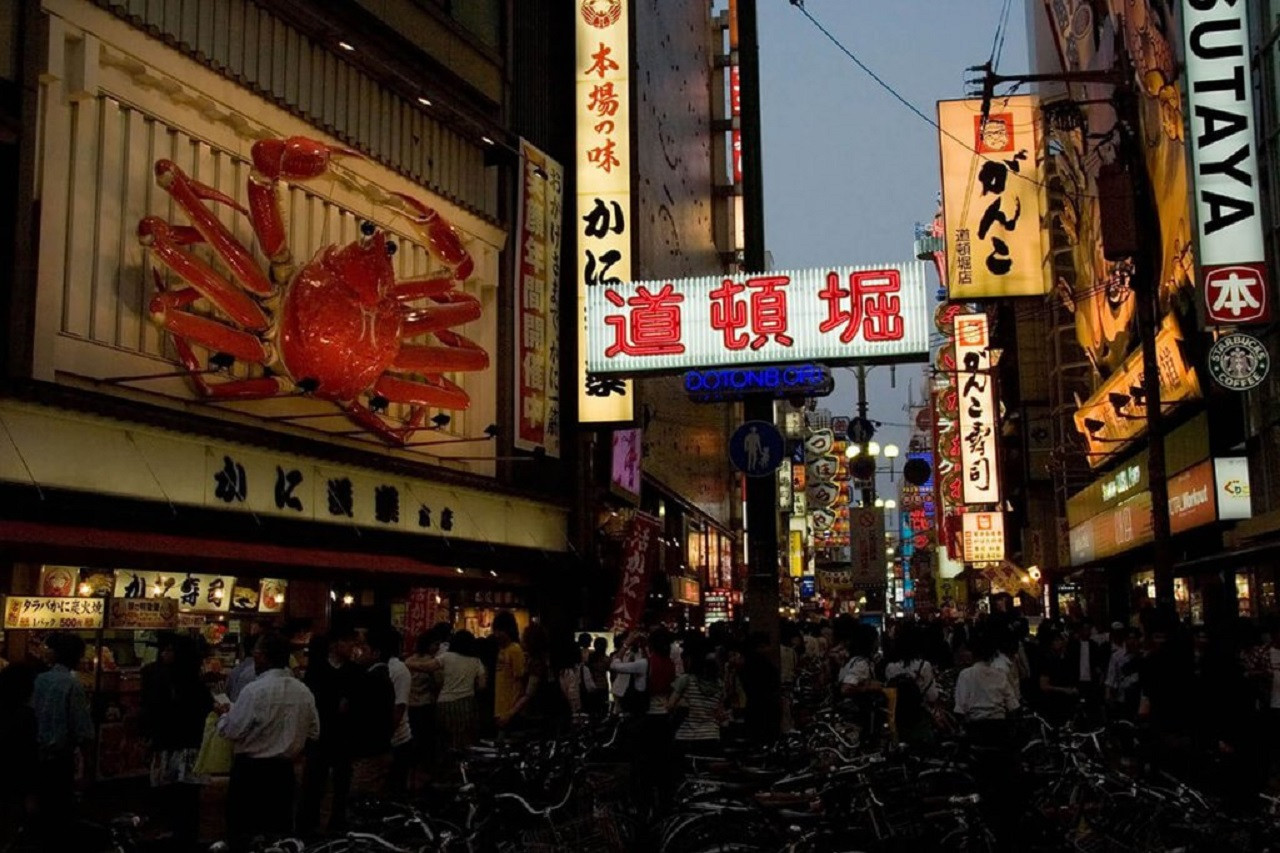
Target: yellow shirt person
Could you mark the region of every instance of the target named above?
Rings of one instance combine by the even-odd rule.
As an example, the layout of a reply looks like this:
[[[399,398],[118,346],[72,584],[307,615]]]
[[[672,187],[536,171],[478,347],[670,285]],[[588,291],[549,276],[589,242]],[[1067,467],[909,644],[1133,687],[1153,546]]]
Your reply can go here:
[[[493,635],[499,646],[495,667],[494,690],[494,717],[504,720],[509,717],[524,692],[526,672],[526,662],[524,653],[519,643],[519,633],[514,616],[508,611],[500,611],[495,617],[492,628]]]

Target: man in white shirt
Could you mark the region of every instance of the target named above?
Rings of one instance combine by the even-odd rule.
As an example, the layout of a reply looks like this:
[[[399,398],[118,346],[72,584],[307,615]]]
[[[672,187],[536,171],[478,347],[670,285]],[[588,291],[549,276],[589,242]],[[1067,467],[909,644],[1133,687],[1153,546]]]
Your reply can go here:
[[[228,833],[238,850],[259,835],[277,838],[293,832],[293,812],[296,781],[293,762],[301,754],[308,740],[319,738],[319,718],[312,692],[289,671],[290,643],[278,634],[265,634],[255,645],[253,655],[260,676],[244,686],[234,704],[219,704],[215,709],[220,715],[216,730],[233,744],[234,754],[228,789]]]
[[[402,797],[408,791],[408,777],[412,762],[412,742],[415,735],[412,731],[407,712],[413,675],[400,657],[402,646],[401,634],[393,629],[388,629],[380,641],[383,645],[383,658],[386,662],[394,692],[394,726],[391,739],[392,762],[388,783],[388,795],[394,798]]]

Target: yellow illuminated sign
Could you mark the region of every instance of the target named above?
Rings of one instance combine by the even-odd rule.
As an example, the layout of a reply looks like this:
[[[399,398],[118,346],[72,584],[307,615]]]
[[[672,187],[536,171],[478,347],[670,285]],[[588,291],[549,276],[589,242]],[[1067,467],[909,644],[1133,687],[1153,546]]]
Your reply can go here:
[[[948,287],[951,300],[1038,295],[1048,292],[1042,229],[1043,159],[1038,119],[1038,100],[1031,95],[993,99],[984,120],[982,99],[938,102]]]
[[[631,381],[587,375],[586,297],[588,287],[632,281],[632,236],[630,112],[629,0],[598,0],[581,4],[577,11],[576,40],[576,142],[577,208],[574,222],[578,230],[576,267],[579,320],[577,375],[580,423],[629,422],[633,417],[634,390]]]
[[[103,627],[105,599],[98,597],[67,597],[11,596],[4,600],[3,626],[5,630],[21,629],[44,630],[91,630]]]
[[[1144,432],[1147,425],[1143,385],[1144,377],[1142,349],[1138,348],[1126,358],[1124,364],[1073,414],[1076,427],[1088,444],[1090,467],[1098,467]],[[1156,346],[1162,408],[1202,396],[1196,372],[1184,357],[1181,346],[1183,336],[1173,315],[1167,314],[1156,338]]]

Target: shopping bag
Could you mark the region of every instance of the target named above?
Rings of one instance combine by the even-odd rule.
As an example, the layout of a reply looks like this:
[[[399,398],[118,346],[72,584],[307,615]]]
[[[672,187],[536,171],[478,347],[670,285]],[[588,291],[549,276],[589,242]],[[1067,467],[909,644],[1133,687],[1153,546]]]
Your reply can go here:
[[[217,732],[216,728],[218,717],[217,713],[209,713],[206,719],[202,741],[193,770],[196,776],[228,775],[231,768],[233,753],[231,742]]]

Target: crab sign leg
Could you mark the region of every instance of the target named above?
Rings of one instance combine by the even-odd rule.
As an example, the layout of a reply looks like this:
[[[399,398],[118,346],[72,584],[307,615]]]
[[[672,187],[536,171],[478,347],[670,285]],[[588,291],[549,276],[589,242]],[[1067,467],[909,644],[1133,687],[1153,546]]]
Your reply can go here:
[[[250,218],[260,246],[277,271],[277,279],[288,278],[292,271],[293,261],[287,242],[285,225],[277,191],[279,179],[302,180],[318,177],[327,171],[333,156],[362,156],[355,150],[335,147],[304,137],[295,136],[287,139],[266,139],[253,143],[251,157],[254,165],[248,184]]]
[[[490,360],[487,352],[468,339],[455,333],[439,330],[435,334],[444,346],[403,344],[391,367],[396,370],[423,373],[431,375],[456,371],[478,371],[487,369]]]
[[[226,204],[243,213],[249,212],[228,196],[190,178],[173,161],[161,159],[154,165],[157,184],[169,193],[191,220],[192,225],[226,265],[234,277],[243,287],[260,296],[271,295],[272,285],[248,249],[241,244],[202,201],[209,200]],[[142,224],[138,234],[142,238]],[[149,216],[144,222],[155,218]]]
[[[265,330],[269,324],[268,318],[255,300],[216,271],[209,264],[179,247],[185,243],[195,242],[190,231],[182,227],[176,229],[159,217],[146,217],[139,222],[137,233],[140,244],[150,249],[156,258],[227,315],[241,328],[256,331]],[[162,301],[173,294],[163,294],[156,299]],[[153,302],[152,313],[157,314],[157,307]],[[164,308],[173,307],[163,303]],[[183,304],[188,304],[194,297]]]
[[[411,434],[419,428],[415,424],[403,427],[394,427],[377,414],[358,401],[350,401],[338,404],[351,421],[361,428],[377,435],[386,443],[393,446],[403,446],[408,440]]]
[[[390,401],[409,404],[416,406],[458,410],[464,410],[470,407],[469,395],[459,386],[444,377],[429,377],[423,380],[409,380],[385,374],[377,380],[374,392]]]
[[[474,262],[463,244],[461,237],[449,222],[435,210],[412,196],[394,192],[390,194],[401,200],[406,208],[402,213],[414,223],[422,236],[431,255],[448,268],[456,281],[462,281],[470,277],[474,269]]]
[[[456,282],[452,277],[437,278],[406,279],[396,284],[392,290],[393,296],[398,300],[404,302],[412,301],[422,298],[432,298],[446,294],[455,287]]]
[[[222,347],[236,336],[241,336],[245,356],[251,356],[250,342],[260,345],[256,338],[213,321],[186,313],[185,307],[200,298],[202,294],[194,288],[186,288],[176,291],[167,291],[159,272],[153,271],[158,294],[150,306],[154,316],[159,313],[161,324],[168,331],[180,361],[190,374],[190,378],[201,396],[223,399],[254,399],[274,396],[280,392],[280,381],[272,377],[266,377],[210,383],[205,378],[205,368],[192,349],[189,338],[205,346],[222,351],[233,351]]]
[[[462,325],[480,317],[482,312],[479,301],[469,298],[453,300],[444,304],[430,305],[406,314],[402,326],[401,337],[411,338],[423,333],[445,330],[457,325]]]

